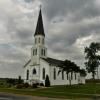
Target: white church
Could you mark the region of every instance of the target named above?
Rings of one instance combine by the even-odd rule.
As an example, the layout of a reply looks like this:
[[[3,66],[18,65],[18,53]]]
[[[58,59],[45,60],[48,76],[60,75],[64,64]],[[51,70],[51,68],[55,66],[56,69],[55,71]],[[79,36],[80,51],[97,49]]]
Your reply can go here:
[[[67,72],[62,72],[58,74],[59,70],[59,64],[63,61],[49,57],[48,58],[47,52],[47,48],[45,46],[45,36],[43,24],[42,13],[40,8],[38,19],[36,28],[34,36],[34,44],[32,48],[31,49],[31,58],[24,66],[24,82],[26,82],[30,84],[37,83],[41,83],[45,84],[45,79],[47,74],[49,77],[51,87],[53,85],[63,85],[70,84],[69,81],[69,77],[71,76],[71,83],[74,84],[85,83],[85,78],[79,75],[81,74],[77,73],[73,73],[71,74],[73,75],[69,75],[72,73],[67,74],[65,73]]]

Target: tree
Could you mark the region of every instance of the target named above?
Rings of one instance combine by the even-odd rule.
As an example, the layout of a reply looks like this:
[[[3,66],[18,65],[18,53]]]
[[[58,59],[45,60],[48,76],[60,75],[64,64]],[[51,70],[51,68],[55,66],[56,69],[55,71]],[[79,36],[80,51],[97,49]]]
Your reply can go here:
[[[50,76],[46,75],[45,83],[45,87],[50,87],[50,82],[49,77]]]
[[[11,85],[15,85],[17,80],[18,79],[8,78],[7,78],[6,82]]]
[[[23,79],[22,81],[21,76],[19,76],[18,79],[18,84],[19,84],[23,83]]]
[[[93,79],[95,79],[96,69],[98,69],[100,62],[100,55],[98,55],[98,51],[100,50],[100,43],[96,43],[92,42],[89,47],[85,47],[84,53],[87,55],[85,55],[86,63],[85,61],[86,69],[89,73],[93,73],[92,74]]]
[[[65,71],[68,75],[69,73],[69,82],[71,86],[71,73],[76,72],[74,73],[78,73],[80,68],[73,62],[70,61],[70,60],[66,60],[59,65],[60,69],[58,73],[58,74],[63,71]]]
[[[80,69],[79,73],[80,71],[80,76],[86,77],[85,76],[87,75],[85,70],[84,69]]]

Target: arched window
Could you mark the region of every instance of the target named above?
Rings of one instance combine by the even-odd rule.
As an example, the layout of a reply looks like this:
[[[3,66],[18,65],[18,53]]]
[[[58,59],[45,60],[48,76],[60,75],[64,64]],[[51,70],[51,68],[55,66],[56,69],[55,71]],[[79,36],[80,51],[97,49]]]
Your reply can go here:
[[[36,74],[36,69],[34,67],[33,72],[33,74]]]
[[[64,71],[62,71],[62,80],[64,80]]]
[[[37,48],[35,51],[35,55],[37,55]]]
[[[43,48],[41,51],[41,55],[43,55]]]
[[[39,36],[39,41],[38,41],[40,44],[40,38]]]
[[[69,79],[68,76],[69,76],[67,72],[66,75],[67,73],[67,81]]]
[[[27,74],[26,79],[29,80],[29,70],[27,70]]]
[[[44,39],[42,39],[42,43],[44,44]]]
[[[45,55],[45,49],[44,51],[44,57]]]
[[[35,55],[35,51],[33,49],[33,55]]]
[[[37,42],[37,38],[35,38],[35,45]]]
[[[75,74],[75,81],[76,79],[76,72]]]
[[[54,67],[54,80],[56,80],[56,69]]]
[[[45,69],[44,67],[42,72],[43,72],[42,76],[43,74],[43,79],[45,79]]]
[[[71,80],[73,80],[73,72],[71,72]]]

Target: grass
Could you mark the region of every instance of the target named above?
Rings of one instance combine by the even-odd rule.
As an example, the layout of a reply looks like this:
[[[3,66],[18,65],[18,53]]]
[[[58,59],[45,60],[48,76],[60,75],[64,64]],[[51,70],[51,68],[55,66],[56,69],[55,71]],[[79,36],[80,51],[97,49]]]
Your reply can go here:
[[[98,94],[99,97],[100,91],[100,84],[87,84],[85,85],[80,85],[66,86],[55,86],[48,88],[33,89],[22,89],[8,88],[0,88],[0,92],[8,92],[10,93],[21,94],[35,96],[51,97],[60,98],[92,98],[96,95]]]

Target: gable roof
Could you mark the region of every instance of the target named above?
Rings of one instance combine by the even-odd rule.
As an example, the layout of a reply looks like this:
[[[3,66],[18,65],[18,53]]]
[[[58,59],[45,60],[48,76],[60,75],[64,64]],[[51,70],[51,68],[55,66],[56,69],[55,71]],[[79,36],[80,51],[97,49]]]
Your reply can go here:
[[[31,58],[23,67],[25,68],[31,61]]]
[[[59,67],[59,64],[60,66],[63,61],[61,60],[56,59],[47,57],[48,58],[40,58],[42,59],[51,65],[58,67]],[[31,61],[31,58],[23,67],[25,68]]]
[[[41,58],[47,62],[51,65],[59,67],[59,65],[64,61],[60,60],[51,58],[47,57],[48,58]]]

